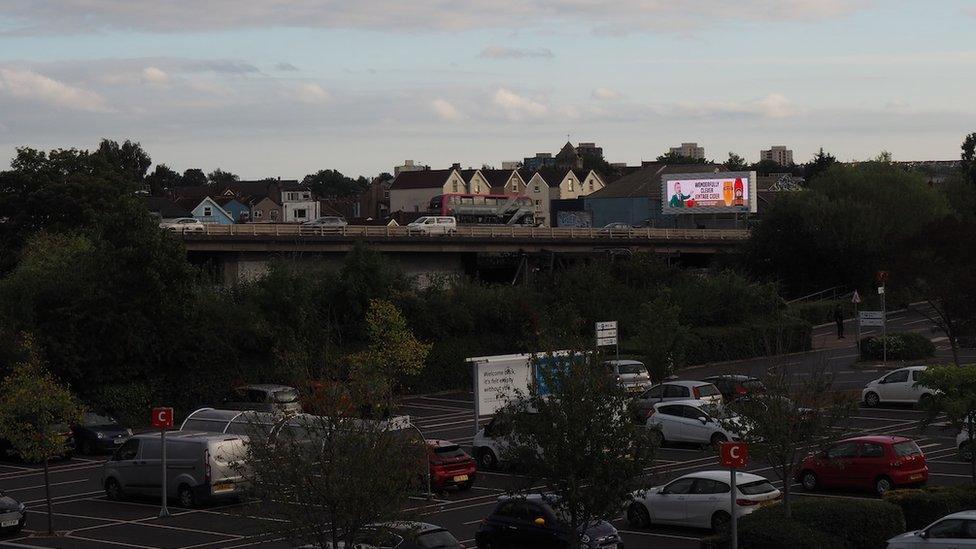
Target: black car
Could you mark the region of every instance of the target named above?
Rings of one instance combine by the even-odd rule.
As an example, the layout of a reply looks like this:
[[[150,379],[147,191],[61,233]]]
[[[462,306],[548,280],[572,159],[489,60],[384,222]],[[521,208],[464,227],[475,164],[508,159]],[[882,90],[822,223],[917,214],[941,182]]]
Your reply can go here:
[[[612,548],[623,549],[623,544],[616,528],[608,522],[601,520],[592,522],[580,531],[574,532],[558,515],[543,495],[536,494],[523,497],[502,497],[488,518],[484,520],[475,537],[478,549],[561,549],[577,546],[572,543],[574,537],[581,542],[581,546],[592,549],[603,548]]]
[[[76,446],[80,453],[85,454],[107,453],[112,452],[132,436],[132,430],[122,426],[115,419],[108,415],[90,412],[85,414],[81,424],[72,427]]]
[[[63,424],[51,426],[47,436],[51,436],[53,433],[62,437],[63,441],[62,451],[56,458],[70,459],[75,451],[75,444],[73,434],[70,428]],[[14,458],[15,459],[25,459],[18,454],[9,440],[4,439],[0,439],[0,459]]]
[[[372,524],[368,526],[361,532],[355,536],[354,547],[358,549],[463,549],[463,545],[446,529],[432,524],[408,521]],[[319,545],[305,545],[298,549],[318,549]]]
[[[765,392],[765,386],[762,381],[758,378],[751,376],[739,374],[726,374],[707,377],[702,380],[709,382],[716,386],[722,394],[724,402],[728,403],[748,395]]]
[[[27,514],[25,505],[17,501],[0,491],[0,532],[8,534],[19,532],[25,526]]]

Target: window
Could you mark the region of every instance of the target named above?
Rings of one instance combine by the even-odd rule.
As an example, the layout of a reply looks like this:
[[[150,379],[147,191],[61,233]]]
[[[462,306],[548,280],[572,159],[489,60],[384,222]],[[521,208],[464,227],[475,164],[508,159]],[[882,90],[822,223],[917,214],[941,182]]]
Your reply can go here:
[[[294,214],[296,218],[304,218],[307,216],[306,213],[306,209],[294,209]]]
[[[927,530],[929,538],[937,538],[941,539],[952,538],[958,539],[963,537],[964,531],[964,521],[961,519],[949,519],[938,522]]]
[[[475,188],[475,193],[480,193],[481,187],[480,188],[480,183],[478,183]]]
[[[693,406],[682,405],[681,415],[686,418],[696,420],[702,417],[708,417],[707,413]]]
[[[915,381],[919,381],[922,373],[925,370],[913,370],[912,373],[912,380]]]
[[[920,449],[914,441],[905,441],[894,444],[894,449],[895,453],[898,457],[902,457],[912,455],[917,455],[922,453]]]
[[[665,385],[664,396],[666,398],[674,398],[689,397],[690,393],[687,387],[676,385]]]
[[[666,415],[677,417],[682,417],[682,406],[678,405],[668,405],[659,407],[657,411],[661,414]]]
[[[884,378],[883,383],[895,383],[906,382],[908,381],[909,371],[907,370],[900,370],[890,374]]]
[[[885,455],[884,447],[882,445],[875,443],[865,443],[862,445],[860,457],[875,458],[882,457],[886,456]]]
[[[838,444],[832,447],[827,450],[827,455],[828,459],[850,458],[856,456],[857,447],[857,443],[851,442]]]
[[[574,181],[571,177],[568,181],[568,188],[569,192],[573,192],[574,190]]]
[[[591,178],[589,181],[589,189],[591,192],[594,191],[594,182]]]
[[[541,200],[536,200],[534,201],[536,206],[541,206]]]
[[[534,187],[534,191],[535,193],[539,193],[540,191],[540,186],[537,184],[535,184]]]
[[[127,460],[131,460],[135,458],[138,452],[139,445],[140,441],[137,439],[130,439],[121,446],[113,458],[114,461]]]
[[[458,184],[457,180],[452,180],[452,191],[456,193],[457,191],[458,193]]]
[[[279,212],[277,209],[273,209],[271,210],[270,211],[270,219],[274,221],[278,219]]]
[[[682,478],[669,484],[663,489],[663,493],[670,494],[688,494],[690,491],[696,479],[692,478]]]
[[[648,390],[643,396],[643,398],[659,398],[663,396],[664,386],[663,385],[659,385]]]
[[[208,217],[212,216],[212,207],[208,206],[205,206],[203,210],[203,215],[204,217]]]
[[[772,484],[765,480],[761,480],[739,485],[736,487],[743,495],[754,495],[763,494],[775,491],[776,489]]]
[[[730,486],[722,482],[709,479],[697,479],[690,493],[693,494],[711,494],[730,493]]]

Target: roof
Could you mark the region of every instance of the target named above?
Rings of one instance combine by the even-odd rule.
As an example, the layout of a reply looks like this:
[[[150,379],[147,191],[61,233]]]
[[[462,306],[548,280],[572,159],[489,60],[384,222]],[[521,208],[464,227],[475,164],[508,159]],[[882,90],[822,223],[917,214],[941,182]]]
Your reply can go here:
[[[536,172],[550,187],[557,186],[565,177],[569,169],[542,168]]]
[[[234,196],[218,196],[214,197],[214,201],[218,203],[222,207],[226,205],[231,202],[236,202],[241,205],[243,203]]]
[[[686,405],[695,407],[699,407],[708,404],[707,402],[700,399],[687,398],[685,399],[665,400],[652,404],[655,408],[672,405]]]
[[[514,170],[492,169],[482,169],[481,172],[484,177],[492,187],[499,187],[507,184],[510,178],[512,177]]]
[[[861,436],[846,438],[838,442],[871,442],[884,444],[885,443],[891,443],[891,444],[909,441],[913,441],[910,438],[896,435],[864,435],[866,436]]]
[[[636,360],[622,359],[617,360],[609,360],[605,361],[605,364],[610,365],[638,365],[645,366],[642,362]]]
[[[741,381],[758,380],[759,378],[752,376],[741,374],[721,374],[719,375],[709,376],[702,380],[705,381],[723,379],[727,379],[737,381]]]
[[[236,388],[239,389],[252,389],[268,391],[291,390],[295,390],[294,387],[280,384],[246,384]]]
[[[442,188],[448,178],[456,170],[452,169],[443,169],[441,170],[402,171],[395,177],[389,189],[393,190],[418,189],[431,188]]]
[[[653,162],[655,163],[648,163],[640,169],[616,180],[602,189],[588,195],[586,199],[647,198],[661,200],[661,179],[663,175],[679,173],[698,173],[712,171],[720,167],[714,164],[670,164]]]
[[[272,196],[277,193],[277,188],[278,180],[246,180],[244,181],[237,181],[225,184],[220,189],[220,194],[224,194],[229,188],[235,195],[243,197],[248,196]]]
[[[720,481],[728,484],[730,480],[730,473],[728,469],[720,470],[700,471],[687,474],[677,478],[699,478]],[[769,481],[764,477],[750,473],[740,472],[736,471],[736,476],[737,484],[744,482]]]
[[[167,197],[154,197],[151,196],[142,198],[148,210],[153,213],[157,213],[163,218],[170,218],[191,217],[191,212]]]

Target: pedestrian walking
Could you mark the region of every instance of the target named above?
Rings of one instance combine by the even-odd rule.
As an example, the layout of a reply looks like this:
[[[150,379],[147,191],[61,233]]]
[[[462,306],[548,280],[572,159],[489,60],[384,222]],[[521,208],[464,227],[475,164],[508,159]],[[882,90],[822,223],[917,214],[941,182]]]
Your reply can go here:
[[[839,305],[835,307],[834,314],[834,319],[836,324],[837,330],[837,335],[838,339],[844,339],[844,315],[842,310]]]

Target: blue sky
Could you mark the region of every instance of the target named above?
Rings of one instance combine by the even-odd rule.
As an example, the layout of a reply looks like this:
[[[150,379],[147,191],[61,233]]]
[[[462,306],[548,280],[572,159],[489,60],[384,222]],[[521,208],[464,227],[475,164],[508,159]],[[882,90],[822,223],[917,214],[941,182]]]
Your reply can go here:
[[[730,150],[756,161],[759,150],[773,144],[788,144],[802,161],[821,146],[843,159],[868,158],[885,149],[901,160],[957,158],[964,134],[976,130],[976,1],[837,0],[638,0],[350,1],[286,0],[244,3],[221,0],[154,2],[114,0],[0,0],[0,154],[11,157],[16,147],[93,147],[101,137],[139,140],[155,159],[177,169],[222,167],[248,178],[270,176],[297,177],[322,168],[336,168],[352,175],[379,173],[408,158],[434,166],[492,164],[559,148],[565,140],[598,142],[610,161],[634,163],[654,157],[682,141],[697,141],[711,158],[724,159]]]

